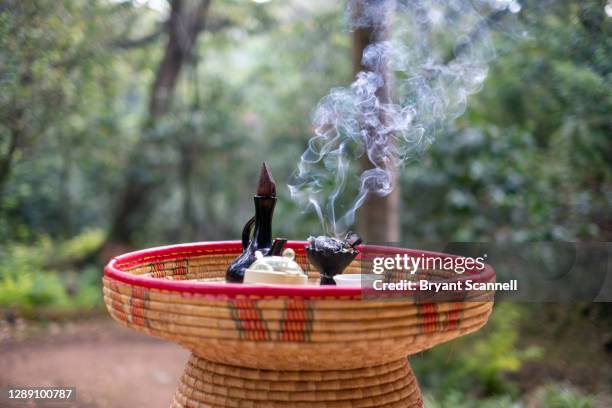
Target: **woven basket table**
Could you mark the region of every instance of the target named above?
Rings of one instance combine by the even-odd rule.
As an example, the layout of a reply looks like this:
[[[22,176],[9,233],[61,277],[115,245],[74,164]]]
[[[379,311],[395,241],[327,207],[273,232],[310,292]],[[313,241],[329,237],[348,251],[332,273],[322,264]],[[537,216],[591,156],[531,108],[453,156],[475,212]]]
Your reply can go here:
[[[409,365],[407,356],[477,330],[487,322],[493,303],[490,298],[465,301],[417,301],[413,298],[387,299],[365,299],[360,287],[317,286],[285,286],[230,284],[222,282],[228,264],[243,250],[238,240],[177,245],[134,252],[114,258],[106,266],[103,281],[105,302],[110,315],[121,324],[147,334],[178,343],[192,352],[173,399],[172,407],[331,407],[423,407],[421,392]],[[305,242],[291,241],[286,246],[295,249],[297,262],[308,272],[311,281],[316,282],[318,274],[306,259]],[[416,251],[394,248],[361,246],[362,254],[372,252],[417,255]],[[461,275],[475,281],[492,282],[496,277],[488,264],[483,271]],[[359,273],[367,262],[366,255],[357,258],[344,273]]]

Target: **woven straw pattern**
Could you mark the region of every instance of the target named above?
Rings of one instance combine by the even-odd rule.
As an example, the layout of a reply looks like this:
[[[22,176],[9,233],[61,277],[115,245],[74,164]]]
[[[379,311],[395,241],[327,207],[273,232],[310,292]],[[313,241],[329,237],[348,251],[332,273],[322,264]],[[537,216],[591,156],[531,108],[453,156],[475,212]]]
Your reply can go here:
[[[386,364],[353,370],[341,371],[274,371],[239,368],[214,363],[192,355],[186,367],[179,386],[175,394],[172,407],[250,407],[254,408],[295,407],[311,408],[372,407],[423,407],[419,388],[406,359],[397,360]]]
[[[201,357],[220,363],[258,368],[286,370],[333,369],[352,369],[374,364],[381,364],[416,353],[440,343],[477,330],[487,321],[493,302],[438,302],[420,303],[410,299],[388,300],[361,300],[359,296],[344,298],[315,298],[256,296],[244,296],[232,297],[171,291],[139,286],[104,277],[104,300],[112,317],[127,326],[151,335],[174,341],[188,348]],[[238,252],[219,254],[216,250],[206,256],[201,249],[196,256],[178,256],[154,262],[145,259],[141,262],[136,261],[120,268],[125,272],[161,279],[220,279],[224,274],[227,266]],[[297,251],[297,259],[306,269],[310,269],[303,252]],[[362,268],[361,261],[355,260],[349,267],[349,273]],[[374,343],[381,352],[369,352]],[[441,278],[449,272],[437,272]],[[328,351],[324,356],[320,354],[321,349]]]
[[[173,341],[191,350],[192,354],[173,400],[172,407],[305,407],[423,407],[420,391],[407,362],[407,356],[477,330],[486,323],[492,308],[492,293],[480,293],[466,301],[417,301],[407,297],[395,299],[367,299],[358,291],[323,291],[289,292],[285,290],[254,292],[246,285],[226,291],[231,285],[216,284],[214,289],[198,290],[200,282],[222,281],[227,267],[241,249],[234,243],[212,243],[214,246],[174,247],[117,258],[113,265],[121,274],[106,273],[103,279],[104,300],[111,316],[123,325],[153,336]],[[396,270],[389,275],[390,280],[434,278],[440,280],[457,278],[452,272],[430,270],[411,275]],[[298,262],[308,272],[311,283],[318,282],[319,275],[308,263],[303,248],[294,244]],[[362,268],[371,268],[371,259],[356,259],[344,273],[361,273]],[[491,274],[482,281],[493,282],[495,275]],[[181,283],[167,281],[188,281],[189,289]]]

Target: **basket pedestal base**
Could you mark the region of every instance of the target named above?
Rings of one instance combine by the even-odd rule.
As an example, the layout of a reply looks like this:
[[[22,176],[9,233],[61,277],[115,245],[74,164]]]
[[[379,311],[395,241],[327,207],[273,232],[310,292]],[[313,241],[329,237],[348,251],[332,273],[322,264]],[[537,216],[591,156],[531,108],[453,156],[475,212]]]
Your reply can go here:
[[[317,407],[374,407],[378,408],[389,407],[424,407],[418,385],[406,359],[400,360],[377,366],[351,370],[325,371],[285,371],[263,370],[214,363],[192,354],[188,362],[173,400],[172,407],[215,407],[257,408],[294,407],[306,408]]]

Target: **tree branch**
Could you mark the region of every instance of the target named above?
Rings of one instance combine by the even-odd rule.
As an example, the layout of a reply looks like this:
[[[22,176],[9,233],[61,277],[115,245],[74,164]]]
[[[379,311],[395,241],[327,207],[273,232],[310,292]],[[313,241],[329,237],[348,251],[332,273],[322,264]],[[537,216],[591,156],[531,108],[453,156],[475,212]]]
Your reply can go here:
[[[122,39],[115,42],[114,45],[116,47],[125,49],[134,48],[140,47],[148,45],[152,43],[156,40],[164,33],[163,27],[145,36],[139,38],[133,39]]]

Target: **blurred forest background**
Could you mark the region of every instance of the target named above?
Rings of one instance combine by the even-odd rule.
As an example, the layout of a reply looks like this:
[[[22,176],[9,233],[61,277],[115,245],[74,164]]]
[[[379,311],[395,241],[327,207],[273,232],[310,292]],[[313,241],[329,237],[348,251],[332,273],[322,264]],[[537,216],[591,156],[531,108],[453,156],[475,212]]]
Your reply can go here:
[[[100,267],[112,254],[138,248],[185,241],[235,239],[253,209],[251,199],[261,160],[268,161],[279,187],[275,234],[301,240],[321,229],[313,214],[303,214],[290,199],[286,184],[311,135],[310,112],[330,88],[352,82],[352,38],[343,16],[344,4],[324,1],[108,0],[0,0],[0,304],[9,325],[17,319],[51,320],[101,311]],[[460,241],[610,241],[612,233],[612,4],[605,0],[523,1],[516,16],[528,35],[495,35],[498,56],[492,63],[483,91],[472,97],[467,113],[441,134],[424,156],[401,172],[401,240],[409,243]],[[414,364],[431,407],[573,407],[612,406],[610,309],[600,305],[501,305],[497,306],[491,323],[483,332],[417,357]]]

